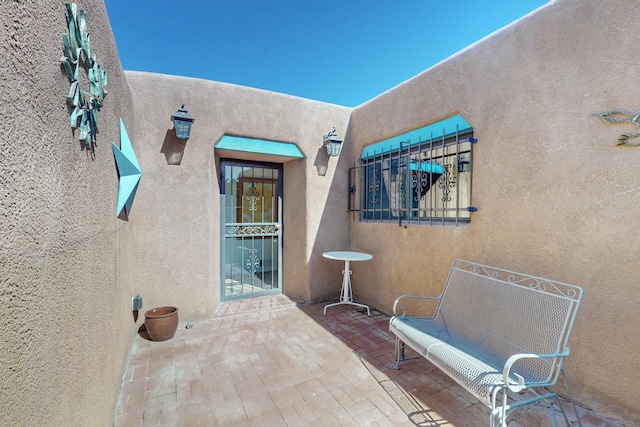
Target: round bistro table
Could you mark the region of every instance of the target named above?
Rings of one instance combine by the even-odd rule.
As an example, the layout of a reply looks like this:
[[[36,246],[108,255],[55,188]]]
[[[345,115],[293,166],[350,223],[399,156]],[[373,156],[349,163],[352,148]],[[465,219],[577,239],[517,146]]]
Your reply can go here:
[[[348,251],[332,251],[328,252],[324,252],[323,257],[334,260],[344,261],[345,265],[343,272],[342,288],[339,302],[329,304],[324,307],[324,315],[326,315],[326,311],[328,307],[345,304],[358,306],[366,308],[369,316],[370,314],[370,310],[368,306],[354,302],[351,287],[351,282],[350,278],[352,273],[350,269],[350,263],[358,261],[367,261],[373,258],[372,254]]]

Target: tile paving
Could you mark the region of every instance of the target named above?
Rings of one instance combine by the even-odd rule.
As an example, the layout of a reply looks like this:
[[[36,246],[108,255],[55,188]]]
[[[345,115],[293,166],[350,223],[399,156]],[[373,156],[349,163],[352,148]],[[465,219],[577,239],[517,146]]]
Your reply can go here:
[[[188,330],[182,322],[173,339],[163,342],[151,342],[143,331],[134,338],[117,404],[114,427],[178,426],[182,427],[213,426],[456,426],[487,426],[490,412],[467,392],[423,359],[404,364],[399,372],[393,369],[394,337],[388,330],[389,317],[373,309],[368,317],[366,311],[349,306],[332,307],[323,315],[324,304],[305,305],[281,294],[222,304],[212,320],[195,324]],[[517,411],[509,422],[510,427],[527,427],[552,425],[549,411],[537,406]],[[613,427],[617,425],[579,407],[583,427]]]

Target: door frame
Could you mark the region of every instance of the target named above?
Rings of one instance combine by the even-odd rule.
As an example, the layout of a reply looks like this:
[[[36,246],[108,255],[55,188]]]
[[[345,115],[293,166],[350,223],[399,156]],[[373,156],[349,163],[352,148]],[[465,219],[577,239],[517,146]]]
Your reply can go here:
[[[220,178],[219,182],[220,198],[219,212],[220,224],[220,256],[219,260],[220,272],[220,281],[219,285],[221,302],[250,298],[267,295],[275,294],[279,294],[283,292],[283,238],[284,234],[283,211],[284,167],[282,163],[265,162],[235,159],[231,158],[220,158]],[[227,209],[226,202],[226,170],[228,166],[235,167],[273,169],[278,171],[277,194],[276,207],[277,239],[277,287],[272,289],[243,294],[242,293],[228,296],[225,291],[226,283],[226,257],[227,223],[237,223],[237,218],[226,218]]]

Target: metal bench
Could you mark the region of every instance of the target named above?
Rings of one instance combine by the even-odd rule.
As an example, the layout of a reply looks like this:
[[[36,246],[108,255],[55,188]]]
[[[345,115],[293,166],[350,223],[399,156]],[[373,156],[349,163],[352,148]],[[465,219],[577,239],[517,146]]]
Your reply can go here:
[[[390,331],[396,335],[396,369],[400,369],[400,362],[423,357],[440,369],[491,409],[490,426],[507,426],[507,419],[513,411],[527,404],[537,404],[550,408],[553,421],[557,426],[556,411],[560,412],[569,426],[569,420],[558,395],[545,387],[554,386],[562,374],[578,422],[581,426],[568,382],[562,366],[564,358],[569,355],[568,341],[583,293],[581,287],[461,260],[454,260],[443,291],[438,297],[404,295],[397,298],[393,308],[395,316],[390,319]],[[408,306],[414,310],[431,310],[432,317],[415,317],[407,315]],[[420,355],[405,358],[405,345],[416,351]]]

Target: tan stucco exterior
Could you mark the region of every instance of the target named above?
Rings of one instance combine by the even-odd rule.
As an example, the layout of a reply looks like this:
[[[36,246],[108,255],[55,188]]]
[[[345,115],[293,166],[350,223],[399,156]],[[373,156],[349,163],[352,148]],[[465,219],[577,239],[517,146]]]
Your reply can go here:
[[[640,251],[640,225],[638,221],[640,148],[614,145],[621,132],[635,132],[634,125],[610,125],[591,114],[616,109],[640,112],[639,72],[634,55],[639,25],[629,1],[598,2],[571,0],[554,2],[465,51],[359,107],[352,113],[350,133],[354,152],[359,154],[364,146],[460,112],[473,126],[478,142],[474,149],[473,205],[479,207],[468,226],[410,226],[406,229],[392,224],[352,223],[352,248],[373,253],[381,262],[354,269],[354,291],[369,303],[388,313],[397,294],[439,294],[453,259],[458,257],[575,284],[585,288],[585,296],[576,324],[566,368],[578,401],[612,418],[625,419],[633,425],[640,423],[637,359],[640,324],[636,302],[640,300],[638,255]]]
[[[346,180],[343,189],[331,189],[340,174],[336,159],[328,157],[322,146],[322,136],[334,127],[346,131],[351,109],[246,87],[204,80],[137,72],[126,72],[136,106],[137,143],[136,147],[143,174],[134,208],[136,240],[132,242],[135,254],[128,275],[150,306],[171,304],[180,307],[182,320],[204,320],[212,316],[220,301],[220,224],[219,157],[214,147],[224,134],[295,143],[306,158],[289,160],[284,163],[283,226],[284,293],[309,301],[327,298],[336,292],[335,286],[321,270],[321,252],[336,246],[349,248],[349,223],[346,208],[337,194],[346,194]],[[175,138],[171,116],[183,102],[195,119],[191,136],[186,143],[179,143]],[[326,233],[324,217],[332,211],[343,218],[336,221],[340,228]],[[181,152],[181,163],[171,162],[166,154],[168,145]],[[273,157],[237,155],[245,159],[274,161]],[[318,174],[318,164],[326,165],[326,175]],[[334,272],[340,274],[338,265]]]
[[[65,7],[62,1],[4,2],[0,3],[0,416],[0,426],[105,426],[111,424],[125,360],[135,329],[131,309],[131,287],[119,271],[122,253],[119,248],[128,238],[130,225],[115,218],[118,183],[111,143],[119,141],[119,118],[123,119],[130,133],[134,133],[133,102],[123,73],[104,5],[100,2],[80,2],[79,6],[87,11],[93,52],[108,71],[108,94],[99,117],[99,135],[94,157],[80,146],[78,131],[72,133],[66,101],[69,83],[60,63],[62,52],[61,34],[67,32]]]
[[[213,148],[224,134],[296,143],[305,158],[284,162],[284,293],[313,302],[337,297],[342,264],[322,258],[323,251],[347,249],[371,252],[375,260],[352,265],[354,291],[360,300],[389,314],[398,294],[439,294],[452,259],[458,257],[580,285],[586,290],[566,366],[578,403],[628,425],[640,424],[638,409],[640,375],[635,368],[640,322],[637,315],[640,239],[638,223],[640,148],[614,145],[619,134],[634,131],[633,126],[608,124],[591,114],[618,108],[640,113],[639,72],[634,55],[640,27],[629,1],[559,0],[355,109],[240,86],[197,79],[122,70],[103,2],[77,2],[87,13],[92,49],[109,76],[108,94],[99,116],[100,131],[94,157],[82,148],[71,129],[65,99],[69,83],[59,61],[62,54],[61,34],[66,31],[64,3],[54,0],[0,3],[0,220],[0,324],[0,425],[111,425],[126,355],[143,318],[132,319],[131,296],[141,294],[144,310],[161,305],[179,306],[181,322],[209,320],[220,303],[220,154]],[[473,205],[479,207],[469,224],[458,226],[410,226],[357,222],[347,210],[349,168],[365,146],[459,113],[474,127]],[[118,178],[110,143],[119,141],[119,118],[123,118],[143,173],[128,221],[115,218]],[[196,120],[189,141],[176,141],[170,117],[183,102]],[[321,139],[334,126],[345,141],[339,158],[327,158]]]

